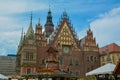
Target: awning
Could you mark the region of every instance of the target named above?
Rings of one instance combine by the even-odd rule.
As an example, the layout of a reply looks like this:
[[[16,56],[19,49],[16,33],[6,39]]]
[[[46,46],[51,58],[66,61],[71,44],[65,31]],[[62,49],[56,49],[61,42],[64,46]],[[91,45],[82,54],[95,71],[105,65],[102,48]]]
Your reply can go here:
[[[86,73],[86,76],[91,75],[106,74],[112,74],[113,70],[114,72],[115,65],[111,63],[109,63],[105,65],[91,71]]]

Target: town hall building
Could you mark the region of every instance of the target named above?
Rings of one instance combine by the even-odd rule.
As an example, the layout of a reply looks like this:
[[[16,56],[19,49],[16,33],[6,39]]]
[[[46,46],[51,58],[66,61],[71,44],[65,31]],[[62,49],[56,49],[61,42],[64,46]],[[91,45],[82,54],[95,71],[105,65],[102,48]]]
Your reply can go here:
[[[23,75],[33,73],[39,73],[39,70],[45,68],[52,69],[53,66],[53,69],[56,65],[59,71],[64,71],[62,72],[69,71],[72,75],[72,73],[78,76],[85,76],[85,73],[99,67],[99,48],[95,38],[93,37],[93,33],[91,29],[86,30],[87,32],[85,36],[81,39],[78,38],[76,33],[74,30],[66,11],[64,11],[59,22],[56,29],[54,26],[54,24],[52,20],[52,13],[50,9],[49,9],[44,27],[44,31],[42,31],[43,29],[43,25],[42,27],[39,19],[38,22],[36,25],[35,30],[33,29],[32,22],[32,14],[31,17],[29,27],[26,33],[24,35],[23,31],[22,31],[20,40],[17,51],[16,69],[16,73],[19,75]],[[49,54],[48,50],[52,50],[49,48],[51,48],[58,52],[57,53],[50,54]],[[59,64],[47,64],[48,61],[54,63],[52,62],[56,62]],[[56,55],[54,56],[53,54],[54,54]]]

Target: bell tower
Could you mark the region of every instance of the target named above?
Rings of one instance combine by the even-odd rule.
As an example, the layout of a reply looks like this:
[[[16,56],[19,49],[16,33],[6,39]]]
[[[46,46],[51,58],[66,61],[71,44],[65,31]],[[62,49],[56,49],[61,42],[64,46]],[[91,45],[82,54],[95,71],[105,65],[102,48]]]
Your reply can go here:
[[[51,34],[54,30],[54,25],[52,21],[52,17],[51,10],[49,9],[46,22],[44,28],[45,26],[45,32],[44,33],[45,37],[49,37],[50,34],[51,36]]]
[[[17,52],[17,68],[18,66],[17,71],[18,71],[17,74],[23,75],[24,74],[28,74],[37,72],[36,71],[36,55],[37,57],[36,48],[36,43],[34,31],[32,25],[32,12],[31,15],[29,27],[26,34],[25,33],[23,37],[23,32],[22,30],[22,35],[20,45],[18,46],[20,46]]]

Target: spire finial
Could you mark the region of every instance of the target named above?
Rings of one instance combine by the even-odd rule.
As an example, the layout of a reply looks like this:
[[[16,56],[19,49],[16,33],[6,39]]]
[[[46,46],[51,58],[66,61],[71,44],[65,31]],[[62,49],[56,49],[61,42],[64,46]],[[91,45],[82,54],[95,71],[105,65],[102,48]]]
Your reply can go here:
[[[89,29],[91,29],[90,23],[89,25]]]
[[[91,28],[90,23],[88,29],[90,32]]]
[[[23,28],[22,26],[22,30],[21,34],[23,35]]]
[[[19,46],[21,46],[23,42],[23,28],[22,26],[21,38],[20,39]]]
[[[32,10],[31,12],[30,23],[31,25],[32,23]]]
[[[66,10],[64,8],[63,17],[64,18],[68,18]]]
[[[40,23],[40,17],[38,20],[38,23]]]
[[[23,38],[23,28],[22,26],[21,38],[22,41]]]
[[[90,32],[91,31],[91,27],[89,23],[87,32]]]
[[[38,25],[40,25],[40,17],[38,20]]]

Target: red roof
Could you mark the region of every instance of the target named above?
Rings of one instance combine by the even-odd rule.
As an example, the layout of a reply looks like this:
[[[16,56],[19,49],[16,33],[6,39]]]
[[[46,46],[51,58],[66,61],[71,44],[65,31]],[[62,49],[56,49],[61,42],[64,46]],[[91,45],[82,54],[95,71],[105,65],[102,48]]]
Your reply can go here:
[[[99,48],[100,55],[101,54],[103,54],[105,52],[109,53],[112,52],[116,52],[120,51],[120,45],[119,47],[116,43],[112,43],[110,44],[105,46],[101,48]]]

